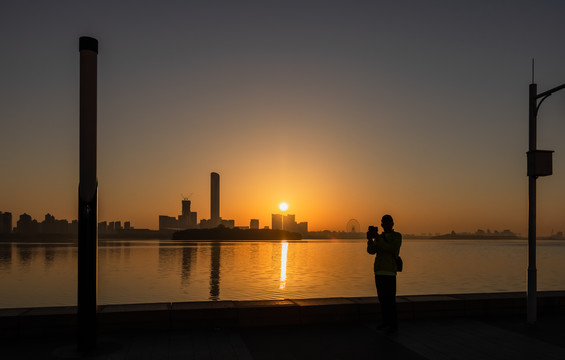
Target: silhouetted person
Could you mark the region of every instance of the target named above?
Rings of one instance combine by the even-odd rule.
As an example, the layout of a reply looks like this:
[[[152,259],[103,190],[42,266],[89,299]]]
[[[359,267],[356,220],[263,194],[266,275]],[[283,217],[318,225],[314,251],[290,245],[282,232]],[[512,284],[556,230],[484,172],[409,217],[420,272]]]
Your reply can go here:
[[[383,232],[378,235],[378,228],[370,226],[367,235],[367,252],[370,254],[377,254],[375,258],[374,267],[375,282],[381,309],[383,323],[377,327],[381,330],[386,330],[387,334],[392,334],[396,332],[398,328],[397,323],[396,296],[396,278],[397,270],[396,259],[399,255],[403,235],[393,230],[394,223],[393,218],[389,215],[383,215],[381,222]]]

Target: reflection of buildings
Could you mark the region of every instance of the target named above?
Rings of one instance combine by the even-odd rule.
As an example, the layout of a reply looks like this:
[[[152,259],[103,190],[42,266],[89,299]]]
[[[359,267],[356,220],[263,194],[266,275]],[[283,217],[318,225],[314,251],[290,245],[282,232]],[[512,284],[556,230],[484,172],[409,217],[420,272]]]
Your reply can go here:
[[[209,300],[216,301],[220,299],[220,280],[221,256],[222,242],[212,242],[209,247],[196,244],[183,244],[179,246],[177,244],[160,242],[159,247],[159,272],[165,276],[173,273],[180,274],[180,282],[183,288],[190,285],[190,281],[193,271],[197,271],[196,267],[199,254],[208,256],[208,249],[210,250],[209,281],[208,295]],[[192,292],[200,290],[200,283],[198,280],[201,274],[196,272],[197,281],[188,288]]]
[[[297,223],[295,220],[295,215],[293,214],[284,215],[280,214],[272,214],[272,230],[283,230],[291,232],[296,232],[302,234],[307,234],[308,230],[308,222],[303,222]]]
[[[17,247],[17,250],[20,264],[25,266],[29,266],[31,263],[32,259],[33,247],[29,246],[21,245]]]
[[[219,300],[220,290],[220,266],[221,246],[221,242],[213,242],[211,249],[210,277],[210,283],[209,300],[215,301]]]
[[[180,271],[180,280],[182,287],[189,284],[191,275],[192,269],[196,264],[197,248],[198,244],[192,245],[185,244],[181,246],[171,246],[164,243],[159,243],[159,272],[166,276],[173,273],[177,275]]]
[[[182,260],[181,275],[182,283],[188,283],[190,277],[191,271],[196,254],[196,247],[186,245],[182,247]]]
[[[56,247],[54,246],[49,246],[49,245],[44,248],[44,250],[45,266],[48,267],[52,266],[55,260]]]
[[[4,213],[0,211],[0,234],[3,233],[11,233],[12,231],[12,214],[9,212],[4,212]]]
[[[11,265],[12,261],[12,250],[13,246],[0,246],[0,270],[9,269]]]

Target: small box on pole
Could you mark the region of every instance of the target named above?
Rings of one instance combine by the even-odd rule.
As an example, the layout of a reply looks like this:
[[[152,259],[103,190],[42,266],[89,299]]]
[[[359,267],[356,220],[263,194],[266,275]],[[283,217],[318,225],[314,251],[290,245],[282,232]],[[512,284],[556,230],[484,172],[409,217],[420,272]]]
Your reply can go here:
[[[555,151],[545,150],[535,150],[527,152],[527,176],[547,176],[552,175],[552,153]]]

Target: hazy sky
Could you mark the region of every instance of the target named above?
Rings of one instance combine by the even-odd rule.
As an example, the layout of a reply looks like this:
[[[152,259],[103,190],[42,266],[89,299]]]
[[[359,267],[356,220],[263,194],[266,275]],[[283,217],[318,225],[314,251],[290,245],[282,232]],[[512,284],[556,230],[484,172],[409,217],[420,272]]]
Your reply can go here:
[[[77,218],[79,37],[86,35],[99,39],[98,163],[99,195],[99,220],[129,220],[134,227],[158,228],[158,214],[174,216],[180,213],[181,194],[191,194],[192,206],[200,218],[209,218],[209,178],[211,170],[221,174],[221,216],[247,226],[250,218],[260,218],[260,226],[270,225],[270,214],[285,200],[298,221],[308,221],[310,230],[343,230],[348,219],[357,218],[363,227],[377,223],[384,212],[395,216],[398,231],[410,233],[509,229],[527,234],[527,200],[526,153],[528,145],[527,94],[531,76],[531,59],[535,56],[537,85],[541,92],[565,82],[565,3],[561,1],[230,1],[2,1],[0,5],[0,210],[14,213],[14,223],[23,211],[41,220],[48,211],[57,218]],[[539,113],[538,148],[554,150],[554,176],[538,179],[538,232],[565,231],[565,91],[546,100]]]

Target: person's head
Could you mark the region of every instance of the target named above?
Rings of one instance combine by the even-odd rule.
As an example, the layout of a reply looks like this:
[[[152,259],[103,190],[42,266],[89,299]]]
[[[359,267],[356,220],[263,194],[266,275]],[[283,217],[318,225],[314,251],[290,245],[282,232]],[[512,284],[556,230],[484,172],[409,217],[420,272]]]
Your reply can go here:
[[[384,215],[381,220],[381,225],[383,229],[383,231],[388,232],[392,231],[394,224],[394,222],[392,216],[387,214],[388,215]]]

